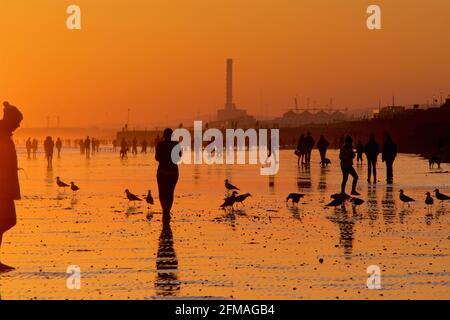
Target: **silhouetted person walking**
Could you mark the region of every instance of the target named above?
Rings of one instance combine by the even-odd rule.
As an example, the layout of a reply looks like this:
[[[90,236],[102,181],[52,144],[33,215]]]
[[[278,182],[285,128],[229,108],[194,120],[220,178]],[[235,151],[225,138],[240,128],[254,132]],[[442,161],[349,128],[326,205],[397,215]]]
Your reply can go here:
[[[174,147],[178,146],[178,142],[171,140],[172,133],[172,129],[168,128],[164,130],[163,136],[163,140],[157,144],[155,158],[159,163],[157,174],[157,180],[159,192],[159,197],[163,212],[163,217],[170,217],[170,213],[174,199],[174,191],[178,180],[179,174],[177,163],[174,163],[172,159],[172,151]],[[173,159],[177,162],[179,159]],[[181,156],[181,152],[180,150],[179,156]]]
[[[379,145],[375,140],[375,135],[371,134],[368,141],[365,146],[364,151],[367,157],[368,169],[367,180],[369,184],[371,181],[371,176],[373,172],[373,182],[376,183],[377,181],[377,173],[376,168],[377,160],[379,152]]]
[[[356,146],[357,162],[358,163],[363,163],[363,160],[364,146],[361,140],[358,140],[358,142]]]
[[[141,144],[141,153],[147,154],[145,153],[147,153],[147,149],[148,145],[147,141],[144,139]]]
[[[32,144],[31,139],[32,138],[28,138],[26,141],[27,159],[31,159]]]
[[[353,166],[353,160],[355,157],[355,152],[353,151],[353,147],[352,140],[351,136],[347,135],[345,139],[344,145],[341,147],[339,156],[341,163],[341,168],[343,176],[341,186],[341,193],[345,195],[345,189],[349,174],[353,177],[352,189],[351,194],[354,195],[360,195],[356,190],[358,180],[358,176]]]
[[[123,138],[122,137],[121,146],[120,153],[121,159],[129,158],[128,157],[127,155],[128,151],[128,145],[125,139]]]
[[[302,133],[298,141],[297,146],[295,153],[298,157],[298,161],[297,162],[298,166],[300,166],[300,161],[302,165],[304,164],[305,150],[305,135],[303,134]]]
[[[311,135],[310,132],[307,132],[305,139],[305,159],[305,163],[308,165],[310,165],[311,159],[311,154],[315,144],[315,140],[314,139]]]
[[[58,155],[58,159],[59,158],[61,154],[62,144],[63,146],[62,141],[62,140],[58,137],[55,145],[57,150]]]
[[[20,189],[18,177],[18,167],[16,149],[12,137],[13,132],[19,127],[23,117],[20,111],[15,107],[4,101],[4,115],[2,120],[0,120],[0,249],[5,232],[15,226],[17,220],[14,200],[20,200]],[[4,264],[0,262],[0,272],[5,272],[15,269],[12,267]]]
[[[90,158],[91,148],[91,140],[88,135],[87,137],[84,141],[83,146],[84,144],[84,151],[86,155],[87,160],[88,159]]]
[[[132,142],[132,153],[133,155],[137,155],[138,153],[138,142],[136,137],[135,136]]]
[[[329,146],[329,142],[325,139],[323,135],[321,135],[317,144],[317,147],[319,151],[321,160],[322,167],[324,167],[326,162],[325,160],[326,158],[326,153]]]
[[[36,159],[36,156],[38,148],[38,143],[37,139],[33,139],[32,144],[32,146],[33,158]]]
[[[388,134],[387,134],[383,145],[382,156],[382,161],[386,163],[386,180],[389,184],[393,182],[393,164],[397,155],[397,146],[393,141],[390,135]]]
[[[50,169],[52,168],[52,164],[54,148],[55,144],[50,136],[47,136],[44,142],[44,149],[47,162],[47,168]]]

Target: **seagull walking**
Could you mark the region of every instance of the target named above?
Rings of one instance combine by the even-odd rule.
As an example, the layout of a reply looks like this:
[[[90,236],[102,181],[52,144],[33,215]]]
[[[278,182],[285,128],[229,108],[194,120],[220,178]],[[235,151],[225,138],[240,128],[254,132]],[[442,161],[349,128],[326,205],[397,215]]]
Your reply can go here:
[[[69,187],[69,185],[61,180],[59,176],[57,177],[56,178],[56,183],[58,187],[58,189],[63,188],[64,191],[66,187]]]
[[[150,206],[154,204],[154,200],[151,194],[151,190],[148,190],[148,194],[145,197],[145,199],[148,205],[148,210],[150,207]]]
[[[359,198],[352,197],[351,199],[350,197],[350,200],[353,206],[358,206],[362,205],[365,201]]]
[[[70,182],[70,186],[71,190],[75,193],[79,190],[81,189],[73,182]]]
[[[225,182],[225,188],[230,191],[237,190],[238,190],[240,189],[230,183],[228,179],[226,179]]]
[[[294,204],[298,205],[299,202],[301,198],[302,198],[306,195],[304,194],[294,193],[290,193],[286,198],[286,205],[291,199],[293,206]]]
[[[428,192],[426,193],[425,204],[427,205],[428,209],[434,204],[434,199],[432,197],[430,192]]]
[[[224,203],[221,205],[219,206],[223,209],[229,207],[233,208],[234,204],[236,201],[236,196],[237,192],[235,191],[234,190],[231,196],[224,199]]]
[[[244,206],[246,205],[243,202],[249,197],[251,197],[251,194],[249,193],[244,193],[246,194],[239,195],[235,197],[235,203],[240,203]]]
[[[139,198],[139,197],[132,193],[127,189],[125,191],[127,198],[129,202],[127,203],[133,202],[133,203],[135,207],[135,202],[137,201],[141,201],[143,200]]]
[[[450,200],[450,196],[440,193],[439,189],[436,189],[434,190],[436,198],[441,201],[441,203],[442,205],[444,201],[446,201]]]
[[[345,200],[341,198],[342,199],[335,199],[333,200],[329,203],[324,206],[327,207],[333,207],[337,208],[339,206],[344,205],[342,204],[346,201]]]
[[[415,202],[416,201],[412,198],[404,194],[404,190],[402,188],[400,191],[400,199],[403,203],[407,203],[409,207],[411,202]]]

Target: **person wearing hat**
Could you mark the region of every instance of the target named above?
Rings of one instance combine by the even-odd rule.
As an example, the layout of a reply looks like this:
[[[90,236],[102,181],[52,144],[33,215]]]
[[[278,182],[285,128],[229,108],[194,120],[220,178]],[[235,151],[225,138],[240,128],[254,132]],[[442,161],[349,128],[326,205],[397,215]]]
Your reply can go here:
[[[16,150],[12,137],[13,132],[19,127],[23,118],[22,114],[17,107],[10,105],[6,100],[3,104],[4,108],[3,111],[4,112],[3,119],[0,120],[0,250],[4,233],[16,225],[16,213],[14,200],[20,200],[20,189],[18,177],[18,166]],[[13,270],[13,267],[1,263],[1,251],[0,253],[0,273]]]

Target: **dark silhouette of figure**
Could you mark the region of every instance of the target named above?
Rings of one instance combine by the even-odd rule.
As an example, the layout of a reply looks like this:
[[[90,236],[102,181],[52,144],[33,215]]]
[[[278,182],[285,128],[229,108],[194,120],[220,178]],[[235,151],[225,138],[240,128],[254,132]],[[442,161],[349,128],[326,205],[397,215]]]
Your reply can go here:
[[[32,144],[32,146],[33,158],[36,159],[36,156],[38,148],[38,143],[37,139],[33,139]]]
[[[0,120],[0,206],[0,250],[2,245],[3,236],[6,232],[16,225],[17,220],[16,215],[15,205],[14,201],[20,199],[20,189],[18,177],[18,170],[17,155],[14,143],[12,137],[13,132],[19,127],[23,117],[21,113],[16,107],[9,104],[8,102],[4,102],[4,115],[2,120]],[[13,267],[0,263],[0,272],[6,272],[14,269]]]
[[[141,153],[147,154],[147,150],[148,144],[146,140],[144,139],[141,144]]]
[[[122,159],[128,158],[128,154],[127,156],[128,150],[128,145],[125,139],[123,138],[122,137],[121,146],[120,153],[121,159]]]
[[[158,134],[155,138],[154,143],[154,148],[156,152],[156,147],[160,141],[161,139],[159,135]]]
[[[138,153],[138,142],[136,137],[134,137],[134,139],[132,141],[132,153],[133,155],[137,155]]]
[[[155,158],[159,163],[157,171],[157,180],[159,192],[159,197],[163,212],[163,216],[166,216],[170,218],[170,213],[174,199],[174,191],[179,177],[178,164],[177,166],[178,159],[172,159],[172,151],[174,147],[179,148],[178,142],[171,140],[172,133],[172,129],[168,128],[164,130],[163,136],[163,140],[157,144]],[[181,149],[178,155],[181,158]],[[173,160],[177,160],[175,164]]]
[[[159,239],[158,251],[157,252],[156,266],[157,274],[155,284],[156,294],[159,296],[175,296],[180,289],[180,282],[177,275],[178,265],[178,261],[174,247],[173,235],[170,224],[170,218],[167,216],[163,216],[162,229]]]
[[[88,135],[86,139],[85,138],[83,145],[84,143],[84,151],[86,155],[86,159],[89,159],[90,158],[91,148],[91,140]]]
[[[58,158],[59,158],[61,154],[62,144],[63,146],[62,140],[58,137],[56,142],[55,145],[57,150]]]
[[[297,146],[295,153],[298,157],[298,161],[297,162],[298,166],[300,166],[300,161],[302,165],[304,164],[305,152],[305,135],[303,134],[302,133],[298,141]]]
[[[47,136],[44,142],[44,149],[47,162],[47,168],[50,169],[52,168],[53,153],[54,151],[55,144],[53,140],[50,136]]]
[[[341,186],[341,193],[345,195],[345,189],[349,174],[353,177],[352,189],[351,194],[354,195],[360,195],[356,190],[358,179],[358,175],[355,170],[353,166],[353,160],[355,157],[355,152],[353,151],[353,147],[352,140],[351,136],[347,135],[344,144],[341,148],[339,156],[341,164],[342,175],[343,175]]]
[[[80,149],[80,154],[83,155],[85,154],[85,147],[84,140],[82,139],[78,140],[77,141],[78,145]]]
[[[369,184],[371,181],[371,176],[373,172],[373,182],[376,183],[377,181],[377,173],[376,168],[377,160],[379,152],[379,144],[376,142],[375,137],[373,134],[371,134],[368,141],[365,146],[364,149],[365,154],[367,158],[368,168],[367,180]]]
[[[113,140],[112,143],[113,148],[113,152],[116,152],[117,148],[117,140]]]
[[[397,155],[397,146],[392,139],[390,135],[391,134],[387,134],[383,145],[382,156],[382,161],[386,163],[386,179],[387,183],[391,184],[393,181],[393,164]]]
[[[96,151],[96,141],[98,141],[94,138],[92,138],[91,141],[91,155],[94,156]]]
[[[28,138],[26,141],[27,159],[31,159],[32,144],[31,139],[32,138]]]
[[[363,144],[361,140],[358,140],[358,142],[356,146],[357,162],[358,163],[362,164],[363,162],[364,145]]]
[[[311,160],[311,154],[315,144],[315,140],[314,139],[311,135],[310,132],[307,132],[305,139],[305,162],[309,167]]]
[[[329,142],[325,139],[323,135],[321,135],[317,144],[317,147],[319,151],[321,160],[322,167],[324,167],[326,163],[325,158],[326,160],[326,153],[329,146]]]

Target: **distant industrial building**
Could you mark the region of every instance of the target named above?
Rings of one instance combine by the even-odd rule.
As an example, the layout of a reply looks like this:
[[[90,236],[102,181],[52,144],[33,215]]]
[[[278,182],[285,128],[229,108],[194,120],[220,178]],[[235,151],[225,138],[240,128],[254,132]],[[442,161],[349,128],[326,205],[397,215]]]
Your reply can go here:
[[[256,119],[252,116],[248,115],[246,110],[242,109],[238,109],[233,101],[233,59],[227,59],[226,64],[226,101],[223,109],[219,109],[217,113],[217,121],[210,122],[210,126],[228,126],[232,125],[237,126],[248,126],[256,124]]]

